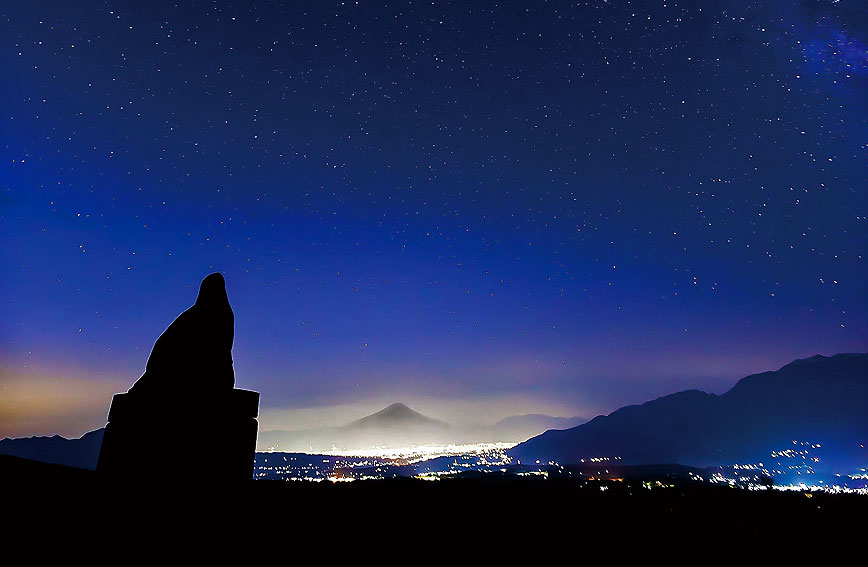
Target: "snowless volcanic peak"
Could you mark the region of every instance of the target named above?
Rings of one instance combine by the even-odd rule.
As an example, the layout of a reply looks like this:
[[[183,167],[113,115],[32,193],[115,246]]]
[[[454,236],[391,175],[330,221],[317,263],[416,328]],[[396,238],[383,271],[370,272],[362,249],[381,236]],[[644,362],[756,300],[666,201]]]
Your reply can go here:
[[[387,407],[373,414],[357,420],[349,425],[358,425],[362,426],[375,425],[379,426],[400,425],[415,424],[438,425],[446,425],[441,422],[427,417],[402,403],[393,403]]]

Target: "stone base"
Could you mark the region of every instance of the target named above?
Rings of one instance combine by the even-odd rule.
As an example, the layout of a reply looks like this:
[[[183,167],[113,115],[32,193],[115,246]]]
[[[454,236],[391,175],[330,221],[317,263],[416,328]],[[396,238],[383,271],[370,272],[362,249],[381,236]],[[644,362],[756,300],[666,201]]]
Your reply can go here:
[[[258,426],[257,419],[260,393],[241,389],[231,389],[220,395],[194,397],[168,394],[157,399],[126,393],[114,395],[97,465],[98,474],[117,478],[151,479],[161,481],[239,481],[252,479]]]

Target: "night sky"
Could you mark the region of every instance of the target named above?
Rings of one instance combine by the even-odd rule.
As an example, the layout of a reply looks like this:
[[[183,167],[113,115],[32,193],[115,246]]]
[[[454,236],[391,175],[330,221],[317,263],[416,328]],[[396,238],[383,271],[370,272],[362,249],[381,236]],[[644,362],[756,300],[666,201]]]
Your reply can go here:
[[[868,181],[868,9],[863,0],[784,2],[593,1],[579,3],[369,2],[5,2],[0,9],[0,302],[0,436],[57,433],[77,436],[104,423],[112,392],[126,391],[141,374],[156,337],[193,301],[203,276],[222,271],[236,318],[234,358],[237,386],[261,391],[263,429],[348,421],[398,400],[436,418],[490,421],[510,414],[534,412],[588,417],[687,387],[721,393],[746,374],[777,368],[797,357],[868,350]]]

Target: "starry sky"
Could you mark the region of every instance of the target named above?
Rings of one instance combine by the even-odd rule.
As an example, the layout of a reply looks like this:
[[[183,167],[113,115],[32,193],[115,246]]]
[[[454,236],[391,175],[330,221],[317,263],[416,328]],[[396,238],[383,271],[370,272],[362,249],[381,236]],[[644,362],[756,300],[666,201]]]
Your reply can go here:
[[[797,357],[868,350],[868,195],[868,9],[861,0],[784,2],[724,1],[448,2],[48,2],[37,0],[0,6],[0,302],[0,435],[80,434],[103,424],[112,393],[126,390],[140,376],[155,338],[191,303],[205,274],[222,271],[236,318],[236,385],[262,392],[262,428],[299,427],[351,420],[398,400],[435,417],[484,421],[525,412],[591,416],[688,387],[721,393],[746,374],[777,368]]]

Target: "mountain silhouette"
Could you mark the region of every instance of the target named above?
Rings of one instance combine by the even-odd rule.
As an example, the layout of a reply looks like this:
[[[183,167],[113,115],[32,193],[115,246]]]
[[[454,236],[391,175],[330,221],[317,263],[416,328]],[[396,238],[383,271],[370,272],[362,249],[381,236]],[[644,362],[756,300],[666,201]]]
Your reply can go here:
[[[584,423],[588,420],[580,417],[555,417],[543,414],[524,414],[505,418],[492,425],[484,427],[479,433],[480,437],[493,442],[521,442],[549,430],[564,430]]]
[[[585,421],[581,418],[565,418],[534,414],[508,417],[492,425],[457,425],[430,418],[401,403],[394,403],[379,411],[341,426],[291,431],[275,430],[260,432],[258,447],[264,451],[274,450],[296,452],[328,451],[335,449],[354,450],[375,447],[401,447],[426,444],[461,444],[487,442],[519,442],[550,429],[571,427]]]
[[[412,426],[443,428],[450,427],[444,422],[430,418],[410,408],[402,403],[394,403],[375,413],[352,422],[345,427],[350,428],[388,428]]]
[[[850,467],[864,459],[868,430],[868,354],[840,354],[831,357],[817,356],[792,362],[778,370],[760,373],[743,378],[727,392],[719,396],[695,390],[683,391],[638,405],[625,407],[576,427],[561,431],[549,431],[513,448],[509,454],[517,460],[568,463],[602,457],[616,458],[624,465],[679,463],[701,466],[768,461],[771,452],[792,447],[794,441],[822,444],[824,458],[815,468]]]
[[[267,431],[260,433],[260,449],[265,450],[272,448],[290,451],[328,450],[338,446],[347,439],[342,435],[345,428],[359,428],[386,433],[386,440],[391,429],[404,426],[409,423],[421,426],[430,426],[433,431],[427,439],[439,439],[436,443],[513,442],[523,441],[550,429],[565,429],[587,421],[578,417],[570,418],[556,417],[540,414],[528,414],[507,417],[492,425],[460,428],[428,417],[400,403],[395,403],[376,413],[351,422],[348,426],[297,431]],[[68,466],[95,469],[102,439],[104,427],[75,439],[67,439],[56,435],[52,437],[34,437],[0,440],[0,453],[48,463],[54,463]],[[194,450],[188,439],[184,445],[189,451]]]
[[[402,403],[394,403],[380,411],[353,421],[343,426],[290,431],[275,430],[260,432],[258,446],[260,450],[274,450],[296,452],[326,451],[336,449],[362,449],[374,447],[401,447],[418,444],[447,442],[451,428],[447,423],[427,417]]]
[[[0,440],[0,454],[13,456],[48,463],[95,470],[104,432],[104,427],[87,433],[76,439],[67,439],[58,435],[50,436],[38,436],[14,439],[10,438]]]

